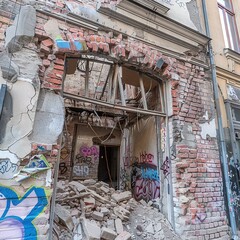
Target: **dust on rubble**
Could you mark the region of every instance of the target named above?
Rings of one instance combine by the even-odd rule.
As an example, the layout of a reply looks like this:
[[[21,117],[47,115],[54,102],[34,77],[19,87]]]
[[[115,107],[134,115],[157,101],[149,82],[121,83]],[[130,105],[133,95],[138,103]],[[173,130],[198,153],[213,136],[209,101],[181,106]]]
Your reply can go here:
[[[151,239],[162,240],[166,239],[177,240],[181,239],[173,230],[169,222],[164,216],[154,205],[158,206],[156,202],[152,201],[148,203],[142,200],[138,202],[133,199],[130,191],[117,191],[104,182],[97,182],[94,180],[90,179],[83,181],[59,181],[57,185],[57,194],[55,210],[54,225],[54,240],[96,240],[100,239],[111,240],[125,240],[134,239],[139,240],[144,239],[146,240]]]

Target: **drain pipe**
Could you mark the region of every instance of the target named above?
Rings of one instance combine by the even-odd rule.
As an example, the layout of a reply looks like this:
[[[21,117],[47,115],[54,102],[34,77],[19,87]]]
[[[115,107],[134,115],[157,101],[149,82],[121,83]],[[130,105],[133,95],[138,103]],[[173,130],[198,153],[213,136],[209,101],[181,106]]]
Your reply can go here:
[[[221,115],[219,97],[218,86],[217,82],[216,67],[213,55],[213,51],[211,41],[209,41],[208,44],[208,48],[211,68],[212,78],[213,88],[216,110],[218,129],[217,128],[218,134],[219,150],[223,176],[223,183],[226,190],[227,207],[229,208],[229,220],[231,231],[232,239],[234,240],[238,240],[237,230],[234,211],[231,205],[231,192],[230,181],[228,172],[228,163],[226,146],[224,134],[223,129],[223,125]],[[206,0],[202,0],[202,5],[205,25],[206,31],[207,36],[210,38],[210,33],[206,4]]]

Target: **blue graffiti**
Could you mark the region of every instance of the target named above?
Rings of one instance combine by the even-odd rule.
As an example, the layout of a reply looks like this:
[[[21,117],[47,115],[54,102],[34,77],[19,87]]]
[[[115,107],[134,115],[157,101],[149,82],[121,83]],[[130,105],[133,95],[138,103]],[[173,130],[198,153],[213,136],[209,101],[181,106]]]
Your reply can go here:
[[[14,190],[4,186],[0,186],[0,239],[10,239],[33,240],[37,240],[37,231],[35,227],[32,222],[44,209],[47,206],[48,202],[44,188],[39,188],[33,187],[27,191],[23,197],[19,197]]]
[[[148,168],[143,168],[142,166],[141,171],[142,179],[147,179],[159,181],[159,175],[157,170],[156,169]]]

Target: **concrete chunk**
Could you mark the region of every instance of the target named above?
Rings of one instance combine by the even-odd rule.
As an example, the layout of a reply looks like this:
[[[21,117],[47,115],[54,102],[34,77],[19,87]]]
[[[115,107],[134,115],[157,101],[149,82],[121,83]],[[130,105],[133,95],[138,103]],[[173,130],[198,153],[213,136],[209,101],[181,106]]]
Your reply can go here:
[[[107,194],[107,192],[108,194],[110,190],[109,189],[109,188],[102,186],[101,185],[100,190]]]
[[[68,183],[70,184],[69,185],[74,187],[80,192],[81,192],[87,188],[82,184],[76,181],[72,181]]]
[[[95,211],[92,213],[93,220],[94,219],[100,221],[102,221],[104,216],[103,213]]]
[[[124,191],[126,192],[116,193],[112,194],[112,199],[116,201],[117,203],[125,200],[129,200],[132,196],[131,192],[129,191]]]
[[[20,50],[23,46],[31,41],[34,36],[35,32],[36,20],[36,11],[32,6],[26,5],[28,6],[22,6],[20,10],[19,14],[16,15],[13,25],[7,28],[6,32],[5,45],[8,49],[10,53],[13,53]]]
[[[101,208],[101,214],[102,212],[104,216],[108,215],[110,212],[108,208],[104,207]]]
[[[85,197],[83,200],[84,203],[86,207],[91,209],[95,207],[96,202],[94,198],[92,197]]]
[[[130,240],[131,238],[131,234],[129,232],[125,231],[123,232],[116,237],[115,240]]]
[[[119,218],[118,217],[115,221],[115,227],[118,235],[119,234],[123,232],[123,227],[122,220]]]
[[[101,229],[100,228],[96,223],[95,221],[90,221],[86,219],[83,219],[82,224],[85,235],[86,238],[84,239],[89,240],[100,240],[101,233]]]
[[[18,65],[13,62],[6,52],[2,52],[0,55],[0,65],[2,73],[2,77],[6,79],[10,82],[12,83],[16,82],[18,77],[20,73],[20,71]]]
[[[71,215],[69,211],[63,207],[61,205],[57,204],[55,209],[55,213],[63,223],[67,226],[70,231],[72,231],[74,227],[74,226]]]
[[[101,238],[107,240],[114,240],[116,238],[117,234],[116,232],[109,228],[103,227],[102,229]]]

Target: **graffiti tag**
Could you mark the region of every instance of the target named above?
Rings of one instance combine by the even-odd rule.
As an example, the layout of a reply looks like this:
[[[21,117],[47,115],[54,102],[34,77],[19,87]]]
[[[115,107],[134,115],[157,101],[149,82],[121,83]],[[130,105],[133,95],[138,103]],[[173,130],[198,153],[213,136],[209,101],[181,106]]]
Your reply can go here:
[[[166,178],[170,173],[169,168],[170,170],[170,164],[169,159],[167,156],[166,158],[162,165],[160,169],[162,170],[165,177]]]
[[[158,198],[160,195],[160,181],[158,172],[156,166],[151,164],[146,163],[144,164],[135,163],[133,166],[131,176],[132,189],[135,199],[138,200],[144,199],[145,201],[149,201],[149,200]]]
[[[73,171],[75,175],[81,177],[85,177],[89,175],[89,168],[88,166],[80,165],[76,165],[73,167]]]
[[[37,231],[33,223],[33,222],[44,209],[47,206],[48,202],[45,192],[43,188],[38,188],[34,187],[29,190],[25,194],[21,199],[16,192],[9,188],[8,187],[0,186],[0,229],[1,233],[0,238],[1,240],[6,239],[20,239],[24,240],[26,239],[37,240]]]
[[[8,172],[12,172],[12,173],[16,171],[18,167],[18,165],[13,163],[8,159],[4,160],[0,160],[0,173],[3,174],[4,174]]]
[[[152,163],[154,159],[154,155],[150,153],[146,153],[146,150],[143,154],[143,152],[140,154],[139,163]]]
[[[85,157],[92,156],[99,156],[99,150],[97,146],[85,147],[87,146],[82,146],[81,148],[80,146],[80,151],[79,151],[81,155]]]

